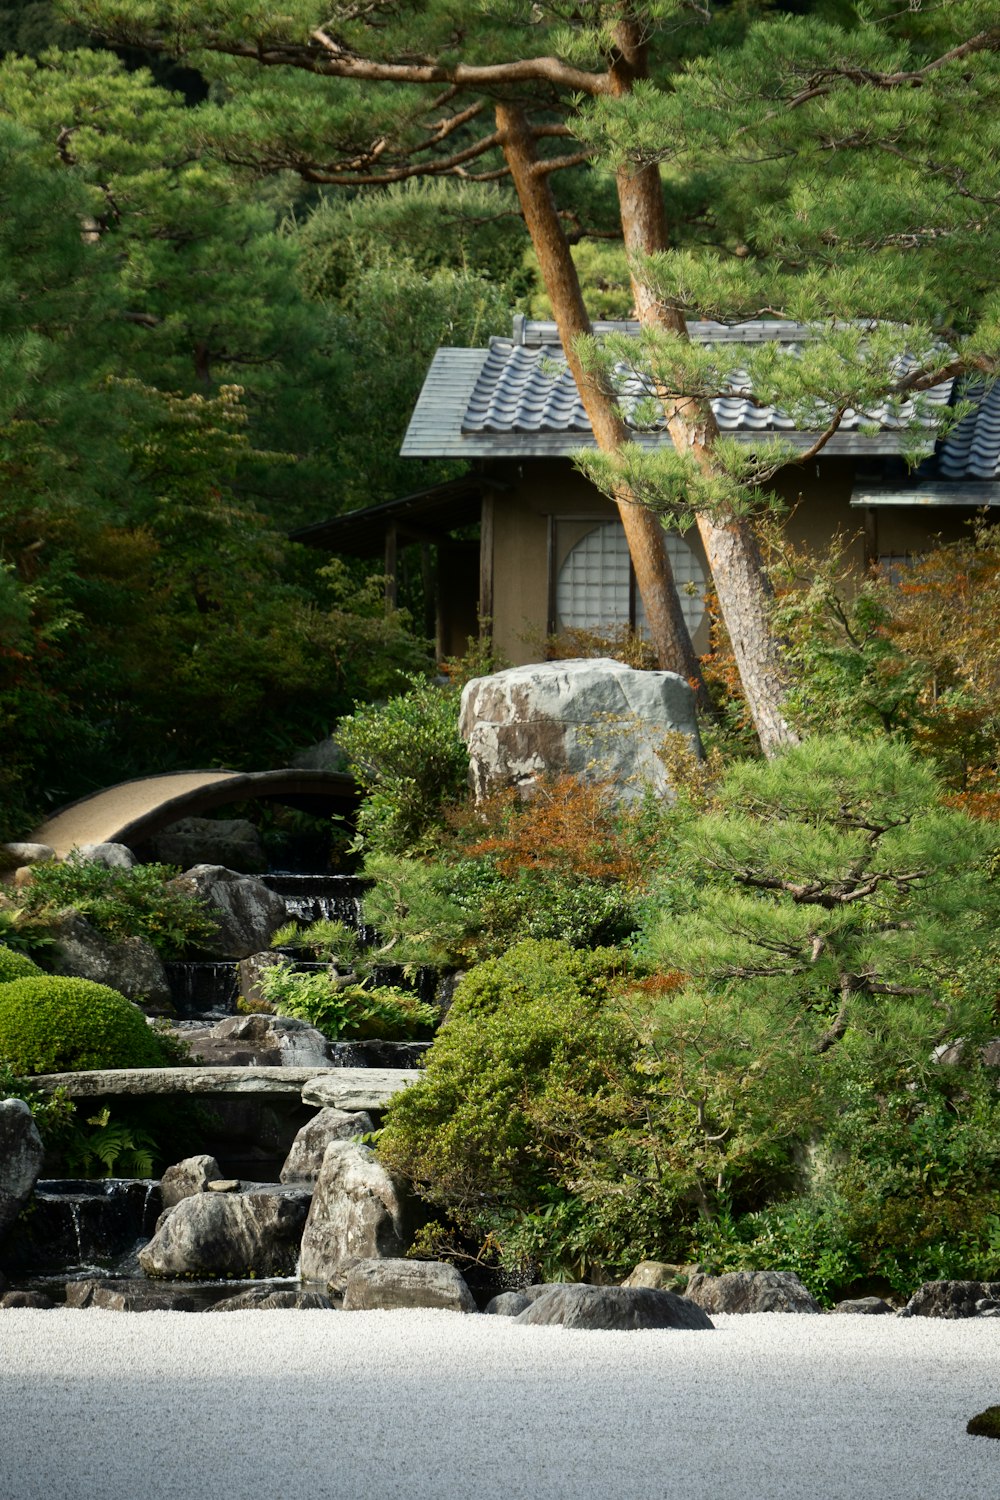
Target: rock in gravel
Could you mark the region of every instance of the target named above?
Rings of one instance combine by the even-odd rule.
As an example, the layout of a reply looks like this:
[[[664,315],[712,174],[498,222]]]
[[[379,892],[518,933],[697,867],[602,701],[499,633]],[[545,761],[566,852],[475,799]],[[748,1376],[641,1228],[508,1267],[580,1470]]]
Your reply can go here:
[[[44,1156],[44,1147],[29,1106],[19,1098],[0,1099],[0,1238],[11,1227],[30,1197],[41,1170]]]
[[[514,1317],[527,1308],[542,1295],[559,1284],[555,1283],[533,1284],[525,1288],[515,1289],[501,1293],[490,1300],[484,1309],[485,1314]]]
[[[711,1329],[715,1326],[704,1310],[692,1302],[669,1291],[646,1288],[602,1287],[574,1284],[552,1286],[514,1319],[515,1323],[530,1325],[559,1325],[571,1328],[597,1330],[682,1329],[690,1330]]]
[[[413,1308],[438,1308],[463,1313],[476,1313],[476,1304],[464,1279],[454,1265],[438,1262],[394,1258],[358,1260],[345,1274],[343,1311],[390,1310]]]
[[[894,1309],[880,1297],[871,1296],[857,1299],[847,1299],[835,1305],[832,1310],[835,1314],[866,1315],[893,1315]]]
[[[350,1140],[372,1132],[374,1128],[370,1115],[364,1111],[349,1112],[329,1107],[320,1110],[296,1135],[280,1174],[280,1181],[288,1183],[316,1183],[327,1147],[333,1140]]]
[[[404,1254],[409,1241],[406,1207],[403,1194],[368,1147],[351,1141],[335,1140],[326,1147],[302,1240],[300,1273],[303,1280],[320,1282],[342,1290],[342,1266],[346,1261],[397,1258]]]
[[[638,1264],[630,1274],[621,1284],[626,1287],[643,1287],[676,1291],[686,1285],[689,1269],[677,1264],[652,1261],[645,1261]]]
[[[922,1284],[899,1314],[903,1317],[917,1316],[958,1319],[975,1317],[990,1313],[992,1304],[1000,1303],[1000,1281],[937,1281]]]
[[[269,1277],[295,1274],[298,1259],[299,1243],[308,1212],[309,1192],[291,1187],[257,1186],[244,1193],[204,1192],[185,1198],[160,1219],[155,1235],[139,1254],[139,1264],[147,1277],[172,1279],[198,1277]]]
[[[738,1314],[774,1312],[819,1314],[822,1310],[795,1273],[771,1271],[738,1271],[710,1277],[696,1271],[689,1282],[684,1295],[709,1312]]]
[[[41,1310],[50,1310],[56,1305],[45,1293],[23,1290],[16,1290],[5,1293],[0,1299],[0,1309],[17,1308],[27,1308]]]
[[[213,1156],[201,1154],[186,1158],[166,1169],[161,1180],[161,1194],[164,1211],[170,1209],[185,1198],[207,1191],[210,1182],[223,1176],[218,1163]]]

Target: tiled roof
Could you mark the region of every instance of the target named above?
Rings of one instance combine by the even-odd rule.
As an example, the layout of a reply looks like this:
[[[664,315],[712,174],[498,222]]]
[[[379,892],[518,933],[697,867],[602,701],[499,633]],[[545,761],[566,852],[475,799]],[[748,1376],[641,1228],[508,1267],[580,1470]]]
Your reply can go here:
[[[594,444],[586,414],[561,349],[554,324],[515,319],[514,338],[492,338],[488,350],[438,350],[401,451],[407,456],[522,456],[563,455]],[[942,447],[940,473],[944,478],[995,478],[1000,470],[1000,386],[993,386],[975,414],[964,420]],[[741,393],[749,390],[747,373],[739,369],[734,348],[734,367],[728,381],[732,392],[711,402],[721,430],[747,442],[762,434],[776,434],[804,448],[812,441],[809,432],[796,431],[791,420],[778,409],[756,405]],[[900,452],[899,429],[913,412],[908,403],[897,417],[884,408],[863,417],[849,411],[826,452],[882,455]],[[743,345],[777,339],[792,352],[814,335],[806,325],[760,321],[732,326],[701,322],[688,324],[691,337],[700,343]],[[646,394],[640,379],[622,367],[623,405]],[[946,406],[953,395],[950,381],[928,392],[932,405]],[[594,332],[637,333],[638,323],[597,323]],[[636,432],[637,441],[650,445],[665,440],[661,432]],[[858,429],[876,419],[882,426],[879,434],[867,437]],[[823,427],[823,413],[818,409],[815,431]]]

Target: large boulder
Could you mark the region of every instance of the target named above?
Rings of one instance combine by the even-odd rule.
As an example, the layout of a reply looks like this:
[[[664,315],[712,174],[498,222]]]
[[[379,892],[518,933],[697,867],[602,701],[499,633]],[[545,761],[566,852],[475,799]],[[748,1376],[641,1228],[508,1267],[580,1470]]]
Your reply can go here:
[[[164,965],[156,950],[148,940],[137,936],[114,940],[99,932],[76,911],[66,908],[50,926],[51,946],[45,950],[44,959],[46,966],[58,975],[85,979],[110,987],[151,1013],[170,1012],[173,1007],[170,985]]]
[[[574,1284],[552,1285],[513,1320],[519,1324],[537,1325],[561,1325],[569,1328],[612,1330],[657,1329],[678,1329],[695,1330],[710,1329],[714,1326],[705,1311],[689,1300],[668,1291],[648,1288],[604,1287]]]
[[[160,1185],[163,1210],[168,1210],[184,1199],[207,1191],[209,1183],[221,1179],[222,1173],[216,1158],[205,1153],[186,1158],[164,1170]]]
[[[150,840],[149,848],[155,860],[185,868],[200,864],[218,865],[247,875],[267,870],[267,861],[257,828],[247,819],[218,819],[191,817],[178,820],[166,827]]]
[[[623,1287],[643,1287],[660,1290],[664,1289],[674,1291],[682,1290],[686,1286],[688,1274],[684,1267],[676,1264],[653,1261],[644,1261],[639,1263],[622,1283]]]
[[[1000,1281],[936,1281],[922,1284],[901,1311],[900,1316],[907,1317],[917,1316],[950,1319],[961,1319],[991,1315],[1000,1304]]]
[[[684,734],[694,752],[700,754],[694,695],[686,681],[675,673],[638,671],[606,657],[529,664],[470,681],[463,690],[459,728],[470,754],[470,777],[477,800],[497,787],[514,786],[527,790],[545,773],[572,773],[585,779],[614,782],[623,800],[639,798],[648,787],[663,796],[671,791],[665,766],[656,752],[668,732]]]
[[[273,935],[287,920],[288,916],[284,899],[258,880],[219,865],[199,864],[187,870],[170,884],[202,901],[217,928],[216,937],[202,941],[202,949],[212,957],[242,959],[267,947]]]
[[[333,1108],[324,1108],[298,1132],[280,1173],[280,1180],[285,1183],[315,1184],[319,1176],[327,1146],[333,1141],[352,1140],[359,1136],[371,1133],[374,1128],[370,1115],[364,1111],[347,1112]]]
[[[44,1148],[30,1109],[24,1101],[16,1098],[0,1099],[0,1238],[9,1230],[30,1197],[42,1167]]]
[[[685,1296],[709,1312],[738,1314],[776,1312],[787,1313],[819,1313],[823,1311],[796,1274],[774,1271],[739,1271],[711,1277],[697,1271],[689,1280]]]
[[[342,1290],[345,1263],[363,1260],[403,1257],[409,1241],[406,1207],[402,1193],[368,1147],[351,1141],[334,1140],[326,1147],[302,1240],[301,1255],[301,1274],[303,1281],[317,1281]]]
[[[15,869],[28,868],[35,864],[56,859],[55,849],[50,846],[32,842],[10,842],[0,845],[0,874],[11,874]]]
[[[447,1263],[394,1258],[357,1260],[347,1271],[344,1280],[343,1311],[433,1308],[466,1313],[476,1313],[476,1304],[464,1279],[455,1267]]]
[[[557,1283],[541,1283],[519,1289],[504,1291],[493,1297],[484,1307],[484,1314],[515,1317],[522,1312],[541,1296],[551,1290]]]
[[[308,1214],[309,1192],[289,1187],[258,1186],[244,1193],[203,1192],[185,1198],[161,1218],[155,1235],[139,1255],[139,1263],[147,1277],[172,1279],[196,1277],[261,1277],[291,1275],[296,1271],[301,1234]]]

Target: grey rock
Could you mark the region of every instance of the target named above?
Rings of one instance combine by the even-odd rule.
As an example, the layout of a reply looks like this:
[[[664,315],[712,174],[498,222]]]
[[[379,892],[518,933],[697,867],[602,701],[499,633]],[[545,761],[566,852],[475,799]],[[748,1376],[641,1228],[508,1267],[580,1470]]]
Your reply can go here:
[[[544,773],[572,773],[584,779],[613,781],[622,800],[639,799],[648,787],[661,796],[670,792],[665,765],[655,752],[667,732],[682,732],[697,755],[701,753],[693,692],[684,679],[675,673],[638,671],[607,658],[534,663],[470,681],[463,690],[459,728],[470,755],[470,778],[477,800],[501,785],[528,789]]]
[[[247,819],[218,819],[191,817],[178,820],[166,827],[150,841],[150,849],[157,860],[186,869],[199,864],[217,865],[245,874],[257,874],[267,869],[267,862],[257,828]]]
[[[343,1263],[349,1260],[366,1260],[402,1257],[409,1241],[406,1207],[402,1193],[368,1147],[350,1141],[334,1140],[326,1147],[301,1245],[301,1275],[304,1281],[321,1282],[341,1290]]]
[[[328,737],[297,753],[289,762],[290,766],[300,769],[306,769],[345,772],[349,769],[347,756],[336,740]]]
[[[650,1329],[712,1329],[713,1325],[706,1312],[692,1302],[669,1291],[649,1288],[599,1287],[585,1285],[554,1285],[515,1318],[515,1323],[530,1325],[561,1325],[569,1328],[615,1330]]]
[[[206,1191],[210,1182],[221,1177],[222,1173],[217,1161],[213,1156],[202,1154],[187,1158],[165,1169],[161,1181],[161,1195],[164,1210],[168,1210],[184,1199]]]
[[[78,1309],[96,1308],[108,1311],[136,1312],[157,1311],[200,1311],[205,1303],[190,1290],[153,1285],[139,1278],[125,1280],[81,1280],[66,1283],[66,1307]]]
[[[193,1059],[209,1066],[264,1067],[328,1067],[332,1061],[329,1041],[319,1030],[300,1019],[266,1014],[229,1016],[209,1028],[195,1032],[185,1031],[183,1035],[190,1045]]]
[[[123,844],[111,842],[85,844],[74,848],[68,858],[69,863],[96,863],[112,869],[131,869],[138,863],[131,849]]]
[[[503,1292],[491,1299],[483,1310],[487,1314],[514,1317],[527,1308],[542,1295],[552,1289],[557,1283],[537,1284],[524,1288]]]
[[[113,940],[100,933],[76,911],[68,909],[58,914],[50,928],[52,944],[44,953],[44,965],[57,974],[87,979],[114,989],[145,1009],[157,1013],[170,1012],[172,1008],[171,990],[164,965],[153,945],[139,936]]]
[[[419,1080],[422,1075],[417,1069],[395,1068],[345,1068],[333,1069],[321,1075],[315,1075],[304,1083],[301,1096],[304,1103],[316,1107],[332,1107],[348,1111],[383,1109],[393,1095]]]
[[[284,961],[281,954],[272,950],[263,950],[238,961],[239,988],[241,1000],[258,1003],[265,1000],[260,986],[261,976],[266,970],[274,967]]]
[[[211,957],[242,959],[267,947],[273,934],[288,919],[284,900],[260,881],[219,865],[197,864],[169,884],[200,899],[205,905],[217,928],[216,937],[203,943],[203,951]]]
[[[43,844],[23,841],[0,844],[0,872],[10,872],[18,868],[25,868],[35,864],[53,860],[57,857],[54,848]]]
[[[979,1304],[985,1301],[989,1303],[1000,1301],[1000,1282],[994,1281],[929,1281],[920,1286],[901,1311],[900,1317],[933,1317],[949,1319],[960,1319],[980,1316]]]
[[[343,1311],[388,1310],[411,1308],[437,1308],[463,1313],[476,1313],[476,1304],[464,1279],[454,1266],[441,1262],[393,1258],[389,1259],[360,1259],[349,1269],[344,1280]]]
[[[41,1310],[50,1310],[56,1305],[46,1294],[35,1291],[20,1291],[16,1290],[5,1293],[0,1299],[0,1309],[15,1308],[25,1308]]]
[[[713,1313],[759,1313],[770,1312],[818,1314],[822,1310],[795,1273],[771,1271],[738,1271],[715,1277],[696,1272],[689,1281],[685,1295],[707,1311]]]
[[[309,1193],[289,1187],[267,1189],[261,1187],[240,1194],[202,1193],[185,1198],[161,1218],[155,1235],[138,1256],[144,1275],[155,1278],[226,1277],[273,1277],[295,1273],[300,1239],[308,1211]]]
[[[280,1173],[281,1182],[316,1184],[327,1146],[334,1140],[350,1140],[358,1136],[371,1133],[374,1127],[369,1114],[363,1111],[349,1112],[327,1107],[323,1109],[306,1125],[297,1134]]]
[[[240,1191],[242,1185],[240,1179],[232,1178],[218,1178],[210,1181],[207,1186],[207,1191],[214,1193],[235,1193]]]
[[[44,1155],[44,1147],[29,1107],[23,1100],[15,1098],[0,1099],[0,1238],[8,1231],[31,1196],[41,1171]]]
[[[893,1315],[893,1308],[881,1298],[872,1296],[856,1299],[847,1299],[835,1305],[832,1311],[836,1314],[863,1315]]]
[[[215,1303],[209,1310],[213,1312],[223,1312],[253,1310],[279,1310],[283,1309],[306,1310],[333,1310],[333,1305],[329,1298],[320,1293],[291,1289],[276,1289],[260,1286]]]
[[[645,1261],[638,1264],[621,1285],[625,1287],[645,1287],[655,1289],[677,1290],[681,1285],[686,1283],[688,1273],[685,1267],[676,1264],[651,1261]]]

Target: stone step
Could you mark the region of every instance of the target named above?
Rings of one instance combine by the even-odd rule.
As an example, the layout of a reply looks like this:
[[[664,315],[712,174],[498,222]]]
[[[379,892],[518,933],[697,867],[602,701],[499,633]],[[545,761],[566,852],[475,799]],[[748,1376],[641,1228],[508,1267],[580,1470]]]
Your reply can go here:
[[[174,1068],[97,1070],[34,1076],[29,1082],[43,1093],[51,1093],[60,1087],[73,1099],[106,1098],[165,1095],[285,1097],[299,1095],[306,1104],[318,1107],[330,1106],[346,1110],[378,1110],[384,1108],[392,1096],[422,1076],[417,1069],[363,1068],[273,1067]]]

